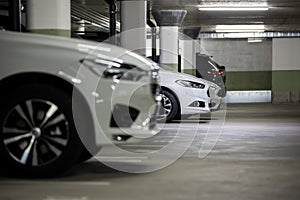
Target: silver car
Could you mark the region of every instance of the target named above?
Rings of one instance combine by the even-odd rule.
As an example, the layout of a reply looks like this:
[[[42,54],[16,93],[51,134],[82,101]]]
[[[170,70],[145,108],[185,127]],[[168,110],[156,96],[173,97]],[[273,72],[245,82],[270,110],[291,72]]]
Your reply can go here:
[[[186,74],[173,71],[165,66],[161,66],[160,73],[160,81],[162,97],[162,107],[164,108],[161,112],[161,117],[165,118],[167,122],[175,119],[179,119],[183,115],[191,115],[211,112],[219,109],[221,101],[221,97],[217,96],[221,88],[217,85],[209,81]]]
[[[159,97],[158,84],[157,85],[158,68],[155,64],[140,56],[124,49],[108,44],[102,44],[79,40],[30,34],[7,32],[0,32],[0,89],[2,94],[0,101],[0,151],[1,167],[13,174],[24,176],[53,176],[66,170],[79,161],[88,158],[90,154],[95,153],[101,146],[119,143],[135,142],[156,134],[155,127],[155,119]]]

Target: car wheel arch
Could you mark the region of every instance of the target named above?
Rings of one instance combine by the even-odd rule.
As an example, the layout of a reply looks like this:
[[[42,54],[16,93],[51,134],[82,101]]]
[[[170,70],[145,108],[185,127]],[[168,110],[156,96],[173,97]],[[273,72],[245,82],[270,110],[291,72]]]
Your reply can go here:
[[[161,90],[164,90],[169,92],[176,98],[178,105],[178,109],[179,107],[177,115],[180,115],[181,114],[181,110],[182,110],[180,102],[178,97],[174,91],[167,87],[163,86],[161,86]]]
[[[0,91],[3,92],[19,86],[23,84],[35,84],[35,83],[48,85],[57,88],[61,89],[67,93],[68,95],[72,95],[73,90],[75,90],[79,100],[80,104],[86,113],[84,113],[88,120],[84,120],[89,122],[88,128],[89,127],[94,127],[94,124],[91,112],[87,102],[82,93],[68,81],[62,78],[55,76],[51,74],[43,73],[31,72],[27,72],[29,73],[21,73],[13,75],[6,77],[0,81]],[[88,142],[93,141],[93,145],[95,145],[95,137],[94,130],[90,131],[88,131]]]

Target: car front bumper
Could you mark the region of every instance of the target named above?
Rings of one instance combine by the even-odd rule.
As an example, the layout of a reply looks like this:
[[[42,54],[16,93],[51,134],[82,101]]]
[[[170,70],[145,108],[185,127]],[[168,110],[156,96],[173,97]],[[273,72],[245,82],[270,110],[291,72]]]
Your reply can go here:
[[[180,102],[181,109],[181,113],[182,115],[186,115],[204,113],[210,112],[210,106],[209,108],[210,99],[208,95],[208,89],[206,86],[204,89],[184,88],[181,87],[176,94],[178,95],[178,98]]]

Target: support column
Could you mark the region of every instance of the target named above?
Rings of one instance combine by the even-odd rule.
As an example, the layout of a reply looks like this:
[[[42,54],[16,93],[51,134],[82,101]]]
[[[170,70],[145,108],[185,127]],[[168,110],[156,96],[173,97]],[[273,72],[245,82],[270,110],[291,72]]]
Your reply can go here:
[[[147,1],[143,0],[138,0],[130,1],[132,0],[125,1],[127,0],[123,0],[120,5],[121,11],[121,46],[131,50],[144,56],[146,55],[146,19],[147,5]]]
[[[9,30],[14,31],[21,32],[21,1],[19,0],[10,0],[9,2],[8,0],[9,14]]]
[[[186,15],[187,11],[185,10],[156,10],[152,13],[156,21],[156,22],[160,28],[160,62],[161,64],[165,64],[171,67],[178,72],[178,37],[179,27],[182,23]]]
[[[199,42],[197,39],[200,31],[200,27],[192,27],[194,28],[182,29],[180,30],[179,41],[179,49],[181,49],[181,52],[179,52],[181,56],[181,71],[188,74],[192,75],[196,75],[196,58],[197,46],[200,46]]]
[[[156,26],[151,20],[151,15],[150,17],[151,12],[149,9],[147,12],[147,25],[150,26],[151,30],[151,34],[152,46],[151,44],[152,48],[151,59],[156,62],[157,62],[156,44]]]
[[[272,51],[272,103],[300,103],[300,78],[299,80],[300,72],[300,65],[299,67],[300,59],[299,55],[300,47],[300,38],[273,38]]]
[[[27,0],[28,15],[27,20],[28,21],[27,26],[29,31],[35,33],[53,35],[68,37],[70,37],[71,24],[70,5],[70,0]]]
[[[196,53],[195,48],[196,42],[193,40],[180,40],[179,46],[180,46],[181,51],[180,56],[181,54],[181,72],[183,72],[192,75],[196,75],[195,55]]]
[[[109,10],[110,18],[109,22],[110,32],[109,34],[110,38],[112,44],[117,44],[117,40],[115,34],[116,36],[116,9],[117,11],[116,1],[114,0],[105,0],[109,5]]]

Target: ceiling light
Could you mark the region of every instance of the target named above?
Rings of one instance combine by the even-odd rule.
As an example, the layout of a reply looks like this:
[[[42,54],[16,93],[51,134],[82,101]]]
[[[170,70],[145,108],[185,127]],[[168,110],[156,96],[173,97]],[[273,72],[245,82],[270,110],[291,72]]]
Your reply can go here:
[[[217,25],[216,28],[216,32],[264,32],[265,28],[265,26],[263,25]]]
[[[263,41],[263,39],[261,38],[248,38],[247,42],[248,40],[248,43],[258,43]]]
[[[265,11],[269,10],[269,7],[265,4],[244,4],[228,5],[224,5],[226,4],[218,5],[211,4],[207,5],[199,5],[199,8],[197,8],[201,11]]]

